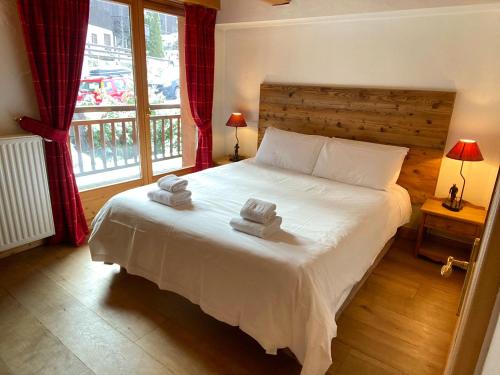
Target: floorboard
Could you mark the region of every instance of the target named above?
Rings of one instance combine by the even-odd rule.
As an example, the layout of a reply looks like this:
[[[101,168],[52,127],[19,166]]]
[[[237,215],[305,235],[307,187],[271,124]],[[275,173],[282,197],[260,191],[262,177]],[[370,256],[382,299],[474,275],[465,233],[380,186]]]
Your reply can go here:
[[[0,352],[1,356],[0,365],[0,374],[6,373],[19,374],[80,374],[93,374],[90,370],[56,337],[38,320],[23,307],[18,301],[8,294],[3,294],[0,298]]]
[[[119,267],[90,262],[88,247],[45,246],[0,260],[0,374],[266,374],[298,374],[301,368],[294,359],[282,352],[275,356],[266,355],[257,342],[239,330],[213,319],[181,296],[160,290],[147,280],[120,272]],[[456,321],[456,313],[464,272],[455,272],[449,280],[439,276],[439,265],[412,256],[413,242],[398,239],[338,321],[338,337],[333,340],[332,354],[334,361],[328,374],[441,374]]]

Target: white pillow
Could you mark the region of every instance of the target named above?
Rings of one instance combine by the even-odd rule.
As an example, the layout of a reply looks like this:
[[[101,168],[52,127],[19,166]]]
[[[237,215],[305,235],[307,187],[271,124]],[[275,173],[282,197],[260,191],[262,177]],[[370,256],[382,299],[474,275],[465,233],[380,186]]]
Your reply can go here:
[[[345,183],[367,187],[380,190],[386,190],[396,183],[399,176],[404,159],[409,150],[408,148],[404,147],[393,146],[335,138],[326,142],[321,151],[313,171],[314,176],[326,178]]]
[[[269,126],[266,131],[255,158],[256,162],[296,171],[307,174],[311,174],[313,170],[322,147],[329,138],[315,135],[308,135],[292,132],[280,130]]]

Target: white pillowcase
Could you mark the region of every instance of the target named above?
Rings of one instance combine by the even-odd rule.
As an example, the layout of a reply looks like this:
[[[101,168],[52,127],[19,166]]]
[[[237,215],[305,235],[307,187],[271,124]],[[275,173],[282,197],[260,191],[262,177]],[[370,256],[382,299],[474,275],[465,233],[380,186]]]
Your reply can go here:
[[[269,126],[266,131],[255,158],[256,162],[270,165],[311,175],[322,147],[329,138],[315,135],[308,135],[292,132],[280,130]]]
[[[386,190],[396,183],[400,173],[403,162],[409,150],[409,148],[334,138],[326,142],[321,151],[312,174],[316,176],[354,185],[358,185],[380,190]]]

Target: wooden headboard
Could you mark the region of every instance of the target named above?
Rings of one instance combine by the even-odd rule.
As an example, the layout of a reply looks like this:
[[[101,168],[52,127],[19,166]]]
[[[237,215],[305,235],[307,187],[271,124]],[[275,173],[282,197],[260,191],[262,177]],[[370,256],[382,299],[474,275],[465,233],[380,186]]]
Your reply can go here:
[[[455,92],[411,90],[359,88],[306,86],[263,83],[261,87],[258,138],[259,145],[267,127],[271,127],[300,133],[352,139],[377,143],[405,146],[411,148],[403,165],[398,183],[409,191],[413,204],[420,204],[434,194],[453,109]]]

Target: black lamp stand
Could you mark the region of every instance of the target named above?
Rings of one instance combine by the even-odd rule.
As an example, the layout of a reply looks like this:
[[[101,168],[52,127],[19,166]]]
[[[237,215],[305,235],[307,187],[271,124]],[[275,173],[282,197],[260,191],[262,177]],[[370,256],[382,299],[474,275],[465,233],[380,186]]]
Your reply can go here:
[[[463,181],[463,185],[461,190],[460,199],[457,201],[455,201],[455,197],[451,197],[451,198],[442,203],[443,204],[441,205],[449,210],[456,212],[460,211],[463,207],[463,194],[465,187],[466,182],[465,178],[463,174],[463,168],[464,162],[462,159],[462,162],[460,170],[460,176],[462,177]]]

